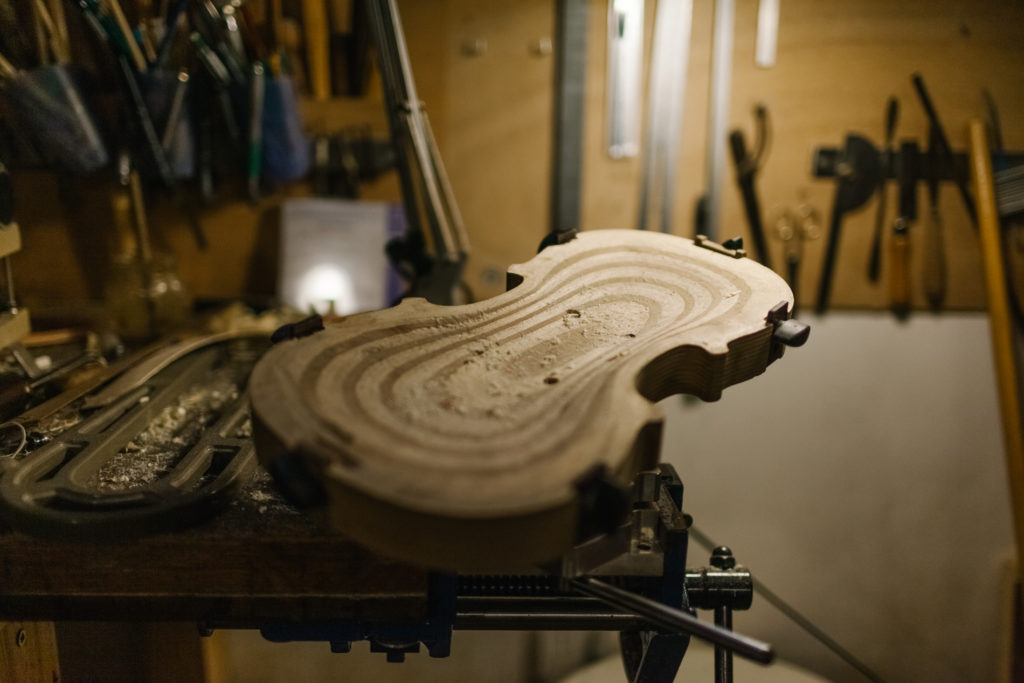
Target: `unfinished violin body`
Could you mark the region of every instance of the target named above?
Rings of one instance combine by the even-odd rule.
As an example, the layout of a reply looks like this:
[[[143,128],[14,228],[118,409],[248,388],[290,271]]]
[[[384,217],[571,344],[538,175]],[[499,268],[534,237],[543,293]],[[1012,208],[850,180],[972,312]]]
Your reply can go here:
[[[661,414],[653,402],[675,393],[690,393],[707,400],[717,400],[725,387],[760,374],[780,352],[772,333],[793,297],[786,283],[771,270],[719,247],[651,231],[586,231],[566,244],[549,247],[525,264],[509,268],[510,290],[496,298],[465,306],[439,307],[420,299],[407,300],[395,308],[352,316],[308,337],[276,344],[255,367],[250,384],[257,454],[272,472],[281,461],[322,483],[333,522],[340,531],[377,550],[418,564],[466,571],[507,570],[554,558],[575,544],[594,509],[585,487],[601,472],[624,485],[659,459]]]

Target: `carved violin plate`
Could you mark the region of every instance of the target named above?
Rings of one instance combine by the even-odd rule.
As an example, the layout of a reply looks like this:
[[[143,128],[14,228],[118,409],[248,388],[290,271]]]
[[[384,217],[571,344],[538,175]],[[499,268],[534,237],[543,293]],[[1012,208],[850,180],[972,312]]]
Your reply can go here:
[[[322,483],[336,528],[370,547],[419,564],[468,571],[510,569],[556,557],[576,543],[590,513],[580,489],[581,478],[600,470],[624,485],[657,462],[662,418],[654,402],[675,393],[690,393],[707,400],[717,400],[725,387],[760,374],[778,354],[771,310],[792,305],[792,293],[781,277],[751,260],[678,237],[653,232],[610,230],[585,232],[566,244],[549,247],[525,264],[509,268],[510,290],[496,298],[465,306],[439,307],[420,299],[407,300],[395,308],[352,316],[306,338],[278,343],[257,364],[250,383],[257,453],[269,469],[286,462],[288,471]]]

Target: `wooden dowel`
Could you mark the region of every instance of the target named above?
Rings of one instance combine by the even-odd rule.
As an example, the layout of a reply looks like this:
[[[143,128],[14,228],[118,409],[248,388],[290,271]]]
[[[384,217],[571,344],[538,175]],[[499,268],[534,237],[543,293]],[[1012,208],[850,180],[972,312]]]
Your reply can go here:
[[[66,16],[64,8],[64,0],[49,0],[50,13],[56,30],[56,35],[61,46],[62,59],[66,62],[71,62],[70,42]]]
[[[58,29],[45,3],[41,0],[35,0],[36,15],[41,22],[48,36],[48,40],[50,48],[55,60],[59,63],[67,63],[70,59],[65,46],[60,37]]]
[[[17,69],[0,53],[0,76],[7,78],[13,78],[17,73]]]
[[[328,18],[324,0],[303,0],[302,7],[303,28],[306,47],[310,90],[315,100],[322,102],[331,98],[330,53]]]
[[[1003,433],[1007,472],[1009,480],[1018,556],[1018,572],[1024,571],[1024,490],[1024,421],[1018,389],[1019,375],[1014,344],[1014,332],[1001,249],[1000,224],[994,189],[991,158],[984,122],[973,118],[969,124],[970,158],[973,185],[979,221],[979,231],[990,320],[990,326]]]
[[[283,12],[283,0],[270,0],[270,18],[269,16],[270,32],[271,50],[276,51],[279,49],[281,40],[281,33],[283,26],[284,15]]]
[[[37,5],[32,4],[33,25],[38,55],[39,64],[49,64],[51,56],[48,43],[45,27],[39,13]]]
[[[130,52],[130,56],[135,67],[140,73],[145,72],[147,68],[147,64],[143,55],[135,39],[131,28],[118,0],[105,0],[105,4],[110,11],[120,31],[123,35]]]

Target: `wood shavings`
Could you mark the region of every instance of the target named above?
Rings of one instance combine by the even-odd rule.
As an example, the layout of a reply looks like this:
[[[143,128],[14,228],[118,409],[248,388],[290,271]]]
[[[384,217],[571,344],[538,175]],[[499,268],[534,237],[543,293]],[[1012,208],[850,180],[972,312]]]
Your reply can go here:
[[[102,493],[124,491],[149,485],[171,472],[185,454],[199,441],[205,428],[216,420],[227,405],[238,398],[240,391],[238,369],[229,365],[214,371],[209,378],[192,386],[150,421],[148,428],[133,439],[115,456],[106,462],[90,480],[89,486]]]

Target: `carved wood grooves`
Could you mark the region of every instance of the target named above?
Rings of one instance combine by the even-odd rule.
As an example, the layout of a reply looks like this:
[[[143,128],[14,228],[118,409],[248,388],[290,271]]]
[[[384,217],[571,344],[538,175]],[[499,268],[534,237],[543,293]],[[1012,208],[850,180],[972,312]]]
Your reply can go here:
[[[580,520],[574,480],[599,463],[625,485],[637,471],[656,464],[661,416],[652,401],[681,392],[716,401],[723,388],[761,373],[770,361],[772,327],[765,317],[776,304],[793,301],[785,281],[749,259],[735,259],[694,245],[690,240],[658,233],[610,230],[584,233],[565,245],[550,247],[525,264],[510,268],[510,282],[520,284],[496,298],[463,307],[437,307],[421,299],[407,300],[395,308],[353,316],[307,338],[278,344],[257,365],[250,382],[258,455],[266,465],[285,451],[298,456],[326,484],[332,517],[340,530],[376,549],[420,564],[465,570],[517,567],[556,556],[574,543]]]

